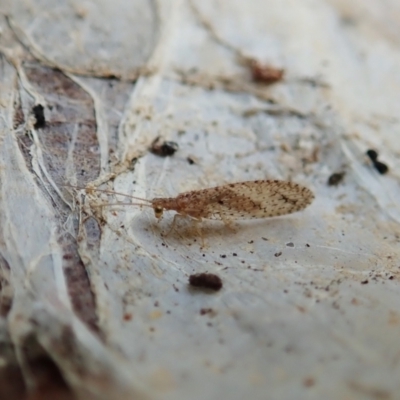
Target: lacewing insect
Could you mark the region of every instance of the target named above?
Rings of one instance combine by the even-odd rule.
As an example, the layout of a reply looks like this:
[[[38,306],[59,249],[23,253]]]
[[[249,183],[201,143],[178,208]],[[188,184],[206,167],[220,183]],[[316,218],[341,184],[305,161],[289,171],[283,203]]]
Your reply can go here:
[[[96,190],[107,193],[123,195],[140,201],[143,203],[113,203],[121,205],[132,205],[145,206],[153,208],[155,216],[158,220],[162,218],[164,211],[176,211],[172,225],[172,229],[178,217],[189,217],[197,222],[207,219],[218,219],[229,225],[232,220],[245,219],[266,218],[289,214],[302,210],[310,204],[314,198],[312,191],[305,187],[292,182],[276,180],[257,180],[234,183],[198,190],[183,192],[175,197],[165,198],[154,198],[150,200],[105,190],[87,188],[87,190]]]

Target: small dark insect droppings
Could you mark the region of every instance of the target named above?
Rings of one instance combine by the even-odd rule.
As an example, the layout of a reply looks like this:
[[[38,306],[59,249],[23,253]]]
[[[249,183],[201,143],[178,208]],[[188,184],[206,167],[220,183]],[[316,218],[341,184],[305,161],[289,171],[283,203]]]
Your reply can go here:
[[[374,149],[370,149],[366,151],[366,154],[370,159],[372,161],[373,165],[377,171],[381,174],[385,174],[387,173],[389,169],[387,165],[383,163],[378,160],[378,155],[377,151],[373,150]]]
[[[132,314],[130,313],[125,313],[123,317],[125,321],[128,321],[132,320]]]
[[[170,141],[161,141],[161,137],[157,137],[152,143],[150,150],[153,154],[163,157],[171,156],[175,154],[175,153],[179,148],[178,144],[176,142]]]
[[[223,285],[222,281],[220,277],[214,274],[208,273],[200,273],[198,274],[194,274],[189,276],[189,284],[192,286],[199,288],[208,289],[212,290],[217,291],[221,289]]]
[[[383,175],[383,174],[387,173],[389,169],[387,165],[379,161],[374,161],[373,164],[375,168],[379,173]]]
[[[46,123],[44,113],[44,108],[41,104],[37,104],[32,108],[32,112],[36,120],[36,121],[34,124],[34,128],[37,129],[45,127]]]
[[[253,81],[266,84],[271,84],[279,81],[283,79],[284,73],[284,69],[279,69],[270,65],[265,64],[261,64],[258,60],[251,60],[250,63],[251,72]]]
[[[282,252],[278,252],[273,255],[276,257],[278,257],[282,255]]]
[[[376,161],[378,158],[378,154],[375,150],[371,149],[367,150],[366,154],[371,160],[372,161]]]
[[[329,177],[327,182],[328,186],[337,186],[343,179],[345,175],[345,172],[337,172],[339,173],[334,173]]]
[[[194,160],[190,157],[187,157],[187,160],[190,165],[191,165],[195,164]]]
[[[361,280],[361,284],[369,284],[367,283],[369,282],[367,278],[366,280],[362,281]]]
[[[303,385],[308,388],[313,386],[315,385],[315,381],[314,378],[310,377],[308,377],[303,380]]]
[[[308,244],[306,244],[306,247],[310,247],[310,245]]]

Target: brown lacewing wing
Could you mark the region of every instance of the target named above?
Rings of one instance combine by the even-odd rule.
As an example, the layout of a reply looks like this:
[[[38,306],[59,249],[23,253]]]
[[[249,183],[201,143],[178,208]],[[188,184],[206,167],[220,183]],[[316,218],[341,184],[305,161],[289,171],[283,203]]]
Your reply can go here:
[[[184,192],[175,197],[169,198],[155,198],[151,200],[125,195],[134,199],[143,201],[148,204],[133,203],[137,205],[145,205],[153,208],[156,218],[160,219],[165,211],[176,211],[179,216],[186,217],[191,217],[197,220],[208,219],[219,219],[225,221],[240,219],[266,218],[288,214],[302,210],[308,206],[314,198],[312,191],[305,187],[292,182],[276,180],[257,180],[228,184],[206,189]],[[122,193],[100,190],[101,191],[116,194]],[[125,205],[127,203],[117,203]]]

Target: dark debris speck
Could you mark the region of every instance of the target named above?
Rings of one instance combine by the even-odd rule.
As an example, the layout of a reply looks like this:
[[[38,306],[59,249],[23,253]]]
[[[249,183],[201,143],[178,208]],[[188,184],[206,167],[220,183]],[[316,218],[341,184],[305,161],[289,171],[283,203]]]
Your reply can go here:
[[[378,158],[378,154],[375,150],[371,149],[370,149],[366,151],[366,155],[370,158],[371,161],[376,161]]]
[[[178,144],[176,142],[170,141],[162,141],[160,137],[157,137],[152,143],[150,150],[152,153],[161,157],[165,157],[174,155],[175,153],[179,148]]]
[[[387,173],[389,169],[387,165],[379,161],[374,161],[373,164],[376,170],[382,175]]]
[[[36,120],[34,124],[34,128],[37,129],[45,127],[46,123],[44,113],[44,108],[41,104],[37,104],[32,108],[32,112]]]
[[[345,172],[336,172],[338,173],[334,173],[329,177],[327,182],[328,186],[337,186],[343,179],[345,175]]]
[[[220,277],[214,274],[210,273],[201,273],[197,274],[194,274],[189,276],[189,285],[197,288],[208,289],[212,290],[217,291],[221,289],[223,285],[222,281]]]

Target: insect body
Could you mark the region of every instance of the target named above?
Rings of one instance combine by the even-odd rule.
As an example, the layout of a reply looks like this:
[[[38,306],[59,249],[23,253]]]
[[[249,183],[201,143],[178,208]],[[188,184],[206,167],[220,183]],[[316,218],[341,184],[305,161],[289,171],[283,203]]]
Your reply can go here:
[[[140,203],[115,203],[121,205],[132,205],[145,206],[153,208],[155,216],[158,220],[162,218],[164,211],[176,211],[171,227],[167,235],[172,231],[178,218],[189,217],[196,223],[196,227],[201,235],[204,247],[204,238],[197,224],[204,219],[218,219],[223,221],[227,226],[231,225],[232,220],[245,219],[266,218],[288,214],[302,210],[308,206],[314,198],[312,191],[305,187],[292,182],[275,180],[257,180],[228,184],[206,189],[184,192],[173,198],[155,198],[150,200],[111,191],[90,188],[86,190],[97,190],[101,192],[122,195],[142,202]]]
[[[265,218],[288,214],[301,210],[308,206],[314,198],[312,191],[298,184],[286,181],[272,180],[260,180],[235,183],[205,189],[186,192],[180,194],[174,198],[155,198],[149,202],[154,210],[156,218],[160,219],[164,211],[175,210],[179,215],[191,217],[198,220],[207,219],[219,219],[223,220],[242,219]]]
[[[149,200],[116,192],[94,189],[103,192],[122,195],[144,202],[142,203],[116,203],[122,205],[134,205],[152,207],[158,221],[162,218],[164,211],[176,211],[171,229],[178,217],[189,217],[197,221],[204,219],[219,219],[228,225],[232,220],[245,219],[266,218],[288,214],[302,210],[308,206],[314,198],[312,191],[305,187],[292,182],[276,180],[256,180],[228,184],[206,189],[184,192],[175,197],[167,198],[156,198]]]

